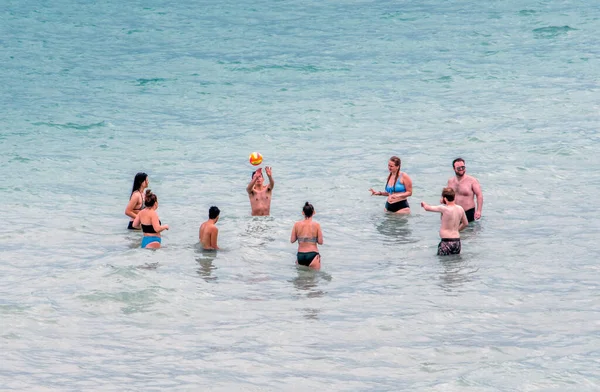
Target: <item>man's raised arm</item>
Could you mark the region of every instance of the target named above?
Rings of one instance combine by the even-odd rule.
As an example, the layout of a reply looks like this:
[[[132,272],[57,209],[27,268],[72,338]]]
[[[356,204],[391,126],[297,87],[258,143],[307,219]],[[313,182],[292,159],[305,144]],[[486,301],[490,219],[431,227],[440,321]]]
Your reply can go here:
[[[267,176],[269,180],[269,190],[272,190],[274,186],[274,181],[272,175],[272,168],[270,167],[266,167],[265,169]]]
[[[260,169],[256,170],[258,171],[255,171],[251,180],[246,189],[248,194],[251,194],[253,190],[253,188],[257,180],[258,176],[259,172],[260,174]]]
[[[421,202],[421,206],[427,211],[434,212],[439,212],[441,213],[445,207],[446,206],[441,205],[437,206],[431,206],[424,202]]]

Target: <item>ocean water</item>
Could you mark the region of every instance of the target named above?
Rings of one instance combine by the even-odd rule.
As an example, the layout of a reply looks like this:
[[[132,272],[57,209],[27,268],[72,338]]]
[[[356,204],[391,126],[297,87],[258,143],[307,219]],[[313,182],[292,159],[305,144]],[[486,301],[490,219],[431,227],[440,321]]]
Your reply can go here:
[[[600,86],[600,4],[567,0],[482,2],[468,1],[161,1],[8,1],[0,4],[0,158],[2,178],[0,185],[0,391],[162,390],[335,391],[593,391],[600,389],[600,284],[596,243],[600,230],[595,199],[600,188],[599,134]],[[421,200],[436,204],[457,156],[465,158],[468,173],[480,179],[484,196],[483,218],[463,232],[463,252],[459,257],[437,258],[439,216],[419,209]],[[159,215],[170,227],[159,251],[139,250],[140,234],[125,231],[128,219],[124,214],[134,174],[145,170],[160,201]],[[289,243],[291,228],[306,200],[313,203],[324,233],[323,267],[318,273],[294,266],[296,246]],[[384,214],[384,198],[371,197],[368,188],[383,189],[390,155],[399,155],[414,184],[409,218]],[[252,218],[245,189],[253,169],[246,160],[250,151],[261,151],[275,178],[271,218]],[[212,204],[221,208],[219,253],[202,252],[197,245],[198,228]]]

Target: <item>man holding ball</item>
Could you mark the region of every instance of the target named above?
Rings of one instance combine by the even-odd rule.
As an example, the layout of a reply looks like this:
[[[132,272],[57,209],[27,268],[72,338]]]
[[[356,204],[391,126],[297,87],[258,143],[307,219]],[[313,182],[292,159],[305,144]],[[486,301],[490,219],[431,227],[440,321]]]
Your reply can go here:
[[[252,179],[247,187],[247,192],[249,196],[251,207],[251,212],[252,216],[266,216],[270,215],[270,208],[272,192],[274,185],[274,181],[272,177],[272,167],[264,167],[269,181],[269,185],[264,185],[264,180],[261,167],[252,173]]]

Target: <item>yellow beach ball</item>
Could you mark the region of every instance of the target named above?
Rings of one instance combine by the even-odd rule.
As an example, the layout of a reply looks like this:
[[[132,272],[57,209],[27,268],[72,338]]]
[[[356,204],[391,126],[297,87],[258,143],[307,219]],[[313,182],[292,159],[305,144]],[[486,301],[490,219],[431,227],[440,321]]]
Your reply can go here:
[[[261,154],[257,152],[252,152],[249,157],[249,161],[252,165],[256,166],[261,164],[263,160],[263,158]]]

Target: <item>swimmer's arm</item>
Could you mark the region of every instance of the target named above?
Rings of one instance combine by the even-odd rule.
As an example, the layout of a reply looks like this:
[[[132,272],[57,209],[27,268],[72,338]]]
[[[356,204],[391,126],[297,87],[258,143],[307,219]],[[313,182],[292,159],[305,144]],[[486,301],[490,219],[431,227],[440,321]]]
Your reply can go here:
[[[421,205],[426,211],[434,212],[438,212],[442,213],[444,210],[445,208],[446,207],[441,205],[437,206],[431,206],[424,202],[422,202]]]
[[[290,237],[290,242],[293,243],[297,241],[296,229],[296,225],[295,223],[292,230],[291,239]]]
[[[135,218],[132,224],[132,228],[133,227],[137,229],[139,229],[140,228],[141,220],[138,213],[138,215]]]
[[[323,245],[323,236],[321,228],[319,223],[318,228],[317,242],[319,245]]]
[[[461,231],[466,227],[468,226],[468,220],[466,216],[466,214],[463,209],[463,212],[461,218],[460,225],[458,230]]]
[[[133,210],[138,201],[137,198],[135,198],[134,199],[133,194],[128,203],[124,214],[131,218],[135,219],[137,215]],[[137,197],[137,192],[136,195]]]
[[[483,197],[481,188],[479,182],[475,180],[472,185],[472,189],[476,197],[477,203],[477,207],[475,215],[475,219],[479,219],[481,216],[482,209],[483,205]]]
[[[248,194],[252,194],[253,192],[253,188],[257,180],[257,176],[253,177],[249,184],[248,183],[247,190],[246,188]]]
[[[272,171],[271,167],[266,167],[265,169],[269,182],[268,190],[273,190],[274,186],[274,181],[272,175]]]
[[[152,225],[157,234],[165,230],[168,230],[169,226],[167,225],[163,225],[161,226],[157,215],[155,214],[152,218]]]
[[[390,194],[386,192],[376,191],[371,188],[368,190],[370,191],[372,196],[374,195],[381,196],[387,196]]]
[[[215,249],[219,249],[218,244],[217,246],[218,228],[214,227],[214,230],[212,230],[210,238],[210,244],[211,248]]]

